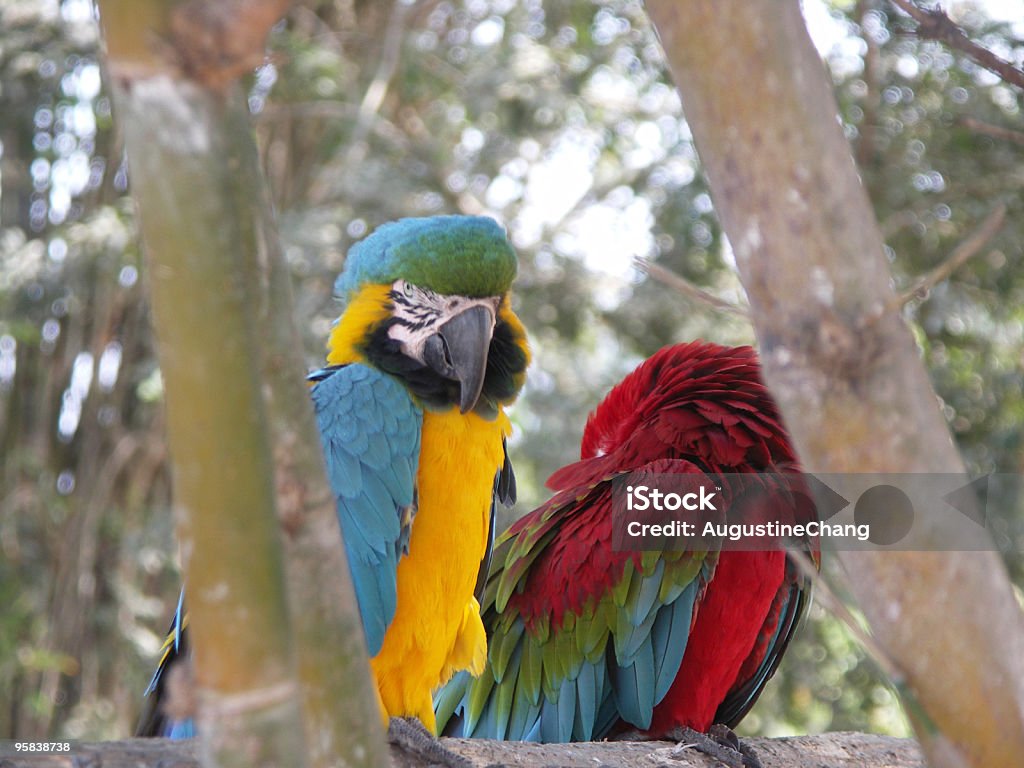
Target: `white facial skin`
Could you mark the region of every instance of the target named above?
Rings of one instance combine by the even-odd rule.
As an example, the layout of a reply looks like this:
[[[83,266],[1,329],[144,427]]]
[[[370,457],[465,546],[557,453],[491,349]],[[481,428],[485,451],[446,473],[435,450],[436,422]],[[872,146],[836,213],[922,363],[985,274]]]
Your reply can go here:
[[[388,337],[400,343],[404,354],[423,364],[423,349],[427,339],[439,331],[444,324],[457,315],[473,307],[482,306],[489,310],[492,332],[501,297],[470,298],[461,296],[442,295],[400,279],[392,283],[391,296],[394,307],[392,316],[399,320],[388,328]]]

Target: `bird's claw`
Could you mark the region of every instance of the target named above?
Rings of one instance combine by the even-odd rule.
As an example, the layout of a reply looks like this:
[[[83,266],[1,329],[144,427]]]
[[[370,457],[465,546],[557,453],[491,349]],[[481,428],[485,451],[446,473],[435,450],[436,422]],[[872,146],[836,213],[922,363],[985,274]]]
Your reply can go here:
[[[717,760],[730,768],[763,768],[762,763],[754,750],[742,742],[731,729],[722,724],[711,725],[707,735],[688,727],[674,729],[668,736],[678,742],[675,752],[687,749],[695,749]]]
[[[422,760],[425,765],[449,768],[473,768],[473,761],[448,749],[416,718],[406,718],[392,717],[389,722],[387,737],[389,743]]]

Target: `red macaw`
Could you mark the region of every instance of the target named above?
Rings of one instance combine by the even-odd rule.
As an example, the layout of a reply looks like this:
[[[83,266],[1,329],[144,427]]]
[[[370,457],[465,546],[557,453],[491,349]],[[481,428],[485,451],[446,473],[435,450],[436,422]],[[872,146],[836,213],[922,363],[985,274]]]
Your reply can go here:
[[[809,601],[809,584],[783,551],[615,551],[612,542],[612,483],[635,471],[700,473],[713,479],[738,473],[794,473],[797,460],[750,347],[730,348],[696,341],[660,350],[617,385],[590,416],[582,439],[581,460],[558,471],[547,482],[556,493],[552,499],[511,526],[497,541],[482,607],[490,646],[487,668],[478,679],[461,673],[434,698],[439,728],[451,735],[551,742],[586,741],[629,733],[631,737],[660,738],[686,727],[704,732],[717,723],[733,726],[750,710],[781,658]],[[817,559],[813,541],[807,549]]]

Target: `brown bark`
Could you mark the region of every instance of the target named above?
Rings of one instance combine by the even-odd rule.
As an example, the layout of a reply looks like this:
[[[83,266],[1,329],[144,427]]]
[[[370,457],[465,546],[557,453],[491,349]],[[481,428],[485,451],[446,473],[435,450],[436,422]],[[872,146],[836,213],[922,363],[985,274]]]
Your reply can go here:
[[[235,79],[263,59],[264,35],[288,3],[281,0],[231,0],[221,3],[198,0],[106,0],[101,4],[118,115],[125,126],[133,195],[139,209],[168,405],[168,428],[187,577],[200,742],[205,764],[302,766],[309,752],[314,765],[384,765],[384,740],[332,498],[328,489],[291,310],[290,291],[244,98]],[[288,562],[283,564],[279,529],[284,529]],[[298,642],[293,654],[292,625]]]
[[[277,512],[283,537],[289,610],[295,636],[299,679],[302,691],[307,743],[313,765],[375,766],[384,763],[384,737],[374,683],[370,673],[362,625],[341,538],[336,503],[325,476],[324,460],[308,389],[303,374],[305,362],[293,312],[290,279],[275,226],[267,190],[255,161],[239,164],[239,206],[251,208],[256,227],[248,254],[256,265],[246,273],[255,278],[248,287],[255,299],[254,330],[259,342],[258,356],[274,455]],[[252,161],[258,153],[251,133],[240,130],[237,149]]]
[[[605,766],[629,768],[721,768],[722,764],[692,750],[676,751],[676,745],[665,742],[607,742],[547,745],[445,738],[442,742],[449,750],[468,759],[473,766],[516,766],[520,768],[545,768],[551,766],[590,768]],[[853,733],[829,733],[824,735],[775,739],[754,738],[744,741],[756,750],[766,768],[924,768],[924,761],[917,744],[908,739]],[[148,739],[101,743],[76,744],[70,753],[21,758],[9,748],[0,747],[0,768],[129,768],[145,765],[166,768],[199,768],[196,746],[193,742]],[[398,768],[420,768],[429,762],[392,749],[392,764]]]
[[[898,311],[879,230],[840,126],[830,82],[808,36],[796,0],[649,0],[648,7],[668,56],[723,225],[733,246],[761,349],[766,379],[777,399],[805,466],[813,472],[964,472],[911,337]],[[1024,751],[1024,621],[1001,562],[995,553],[929,552],[839,553],[853,590],[879,642],[904,679],[896,682],[933,765],[1012,766]]]

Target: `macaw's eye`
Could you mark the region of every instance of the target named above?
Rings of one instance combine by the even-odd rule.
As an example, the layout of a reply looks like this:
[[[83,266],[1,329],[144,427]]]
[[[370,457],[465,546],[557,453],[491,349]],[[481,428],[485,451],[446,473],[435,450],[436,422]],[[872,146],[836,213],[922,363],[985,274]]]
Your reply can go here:
[[[415,288],[411,283],[407,282],[403,282],[402,289],[403,293],[406,298],[413,298],[415,292]]]

